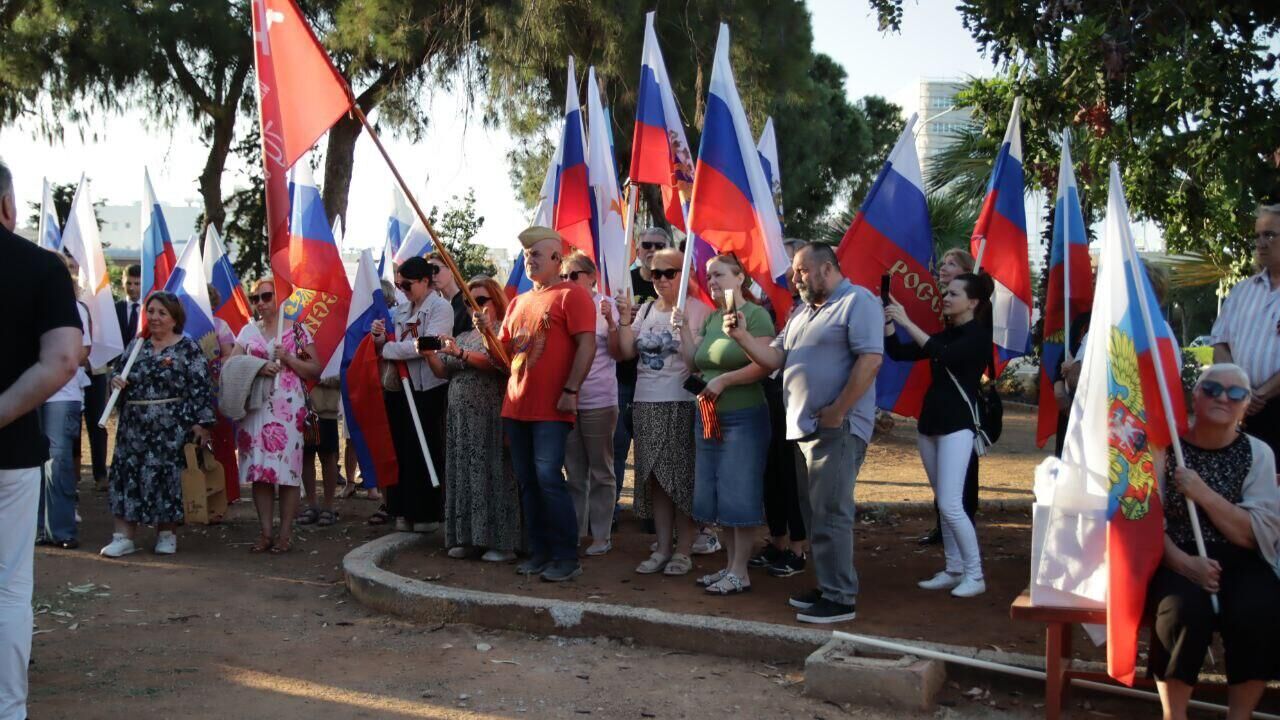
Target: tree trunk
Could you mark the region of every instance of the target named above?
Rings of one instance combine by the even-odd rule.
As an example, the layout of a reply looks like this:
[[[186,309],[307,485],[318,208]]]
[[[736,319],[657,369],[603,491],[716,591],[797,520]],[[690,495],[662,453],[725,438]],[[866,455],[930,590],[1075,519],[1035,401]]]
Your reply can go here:
[[[354,161],[354,150],[356,142],[363,129],[359,120],[349,114],[342,117],[329,131],[324,172],[323,201],[329,223],[332,224],[335,217],[343,217],[345,230],[346,213]]]
[[[221,233],[224,228],[226,215],[221,188],[221,181],[234,136],[236,116],[235,105],[213,118],[213,129],[210,147],[205,167],[199,178],[200,190],[205,209],[204,226],[198,229],[202,238],[205,228],[211,224]]]

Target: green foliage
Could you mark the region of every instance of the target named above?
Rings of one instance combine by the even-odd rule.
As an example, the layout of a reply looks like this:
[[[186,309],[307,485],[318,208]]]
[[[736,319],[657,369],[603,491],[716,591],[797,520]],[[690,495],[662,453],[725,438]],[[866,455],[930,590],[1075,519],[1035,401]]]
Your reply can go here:
[[[522,145],[510,155],[512,180],[527,205],[535,203],[563,110],[567,56],[575,56],[579,84],[592,64],[602,85],[602,99],[611,108],[615,158],[620,174],[627,174],[646,10],[657,9],[655,28],[693,149],[697,147],[719,24],[728,22],[732,36],[731,59],[744,106],[757,133],[771,114],[777,126],[787,235],[810,237],[818,231],[830,206],[873,153],[873,136],[865,111],[847,102],[844,92],[845,73],[832,59],[813,53],[809,13],[800,2],[727,3],[710,0],[643,2],[636,0],[552,0],[534,3],[495,4],[487,9],[487,31],[481,46],[488,72],[488,120],[505,125]]]
[[[867,96],[858,101],[857,106],[866,120],[870,141],[867,152],[855,159],[857,167],[848,179],[849,208],[856,211],[861,205],[905,125],[901,108],[879,96]]]
[[[497,271],[492,262],[488,259],[486,247],[474,241],[484,225],[485,218],[477,213],[474,189],[468,189],[466,195],[451,198],[442,213],[438,207],[432,207],[428,214],[428,218],[452,256],[464,279],[468,280],[478,275],[495,276]]]
[[[77,187],[76,183],[55,183],[50,184],[50,190],[54,201],[55,213],[61,226],[67,220]],[[30,213],[27,219],[27,226],[33,228],[39,228],[42,200],[28,202]],[[101,200],[95,202],[95,207],[103,204]],[[99,219],[99,228],[102,221]]]
[[[245,185],[224,199],[229,216],[224,226],[223,237],[234,268],[241,281],[248,285],[270,273],[268,258],[269,241],[267,235],[267,220],[265,202],[265,185],[260,157],[260,141],[256,125],[249,134],[233,148],[233,152],[241,159],[243,168],[239,176]]]
[[[1056,167],[1057,150],[1051,136],[1070,126],[1077,133],[1073,148],[1080,188],[1092,207],[1104,207],[1108,162],[1120,163],[1128,202],[1134,214],[1157,221],[1172,252],[1199,251],[1233,277],[1249,266],[1250,248],[1246,238],[1258,201],[1280,194],[1280,152],[1280,98],[1276,92],[1278,55],[1271,49],[1280,30],[1280,6],[1248,0],[1187,0],[1183,2],[1098,3],[1049,0],[963,0],[959,7],[968,31],[996,63],[1008,70],[1006,77],[977,81],[965,100],[974,107],[987,139],[1000,139],[1015,95],[1025,96],[1023,134],[1024,162],[1029,182],[1048,189]],[[891,26],[901,18],[901,0],[872,0],[872,6]],[[1025,79],[1016,77],[1023,66],[1028,70]]]

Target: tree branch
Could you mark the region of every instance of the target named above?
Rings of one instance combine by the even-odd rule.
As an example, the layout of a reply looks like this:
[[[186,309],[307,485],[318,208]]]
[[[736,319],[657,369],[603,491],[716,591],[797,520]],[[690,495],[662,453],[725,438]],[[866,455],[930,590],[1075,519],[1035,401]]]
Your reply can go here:
[[[186,66],[177,49],[176,40],[173,35],[168,35],[163,42],[164,53],[173,71],[178,84],[184,93],[188,95],[199,110],[203,113],[211,116],[215,114],[219,106],[205,91]]]

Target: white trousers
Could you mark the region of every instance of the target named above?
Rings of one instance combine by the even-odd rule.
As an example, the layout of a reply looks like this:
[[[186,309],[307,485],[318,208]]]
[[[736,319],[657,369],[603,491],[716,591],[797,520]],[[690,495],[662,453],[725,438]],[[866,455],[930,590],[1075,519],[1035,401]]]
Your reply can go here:
[[[28,665],[31,651],[33,618],[32,605],[34,546],[41,480],[41,468],[36,467],[14,470],[0,470],[0,720],[23,720],[26,716]]]
[[[974,435],[973,430],[960,430],[946,435],[930,436],[918,435],[918,445],[922,461],[937,500],[946,561],[946,572],[954,574],[961,574],[970,579],[981,579],[983,575],[980,552],[975,527],[964,511],[963,496],[967,468],[973,447]]]

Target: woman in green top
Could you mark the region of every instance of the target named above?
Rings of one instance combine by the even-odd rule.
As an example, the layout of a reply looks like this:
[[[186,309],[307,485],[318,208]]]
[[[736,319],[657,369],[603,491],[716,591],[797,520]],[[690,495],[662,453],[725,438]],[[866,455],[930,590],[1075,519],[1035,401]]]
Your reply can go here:
[[[749,591],[748,563],[763,522],[763,479],[771,433],[769,412],[761,381],[768,373],[750,360],[740,346],[723,332],[723,315],[736,310],[736,322],[744,323],[753,337],[772,339],[775,335],[773,322],[746,287],[747,279],[735,256],[725,254],[714,258],[707,263],[707,283],[717,307],[704,324],[701,341],[695,345],[687,338],[681,348],[696,348],[688,359],[708,385],[698,397],[697,410],[695,479],[693,509],[695,520],[725,528],[726,568],[698,580],[710,594],[727,595]],[[682,332],[691,333],[686,324]]]

